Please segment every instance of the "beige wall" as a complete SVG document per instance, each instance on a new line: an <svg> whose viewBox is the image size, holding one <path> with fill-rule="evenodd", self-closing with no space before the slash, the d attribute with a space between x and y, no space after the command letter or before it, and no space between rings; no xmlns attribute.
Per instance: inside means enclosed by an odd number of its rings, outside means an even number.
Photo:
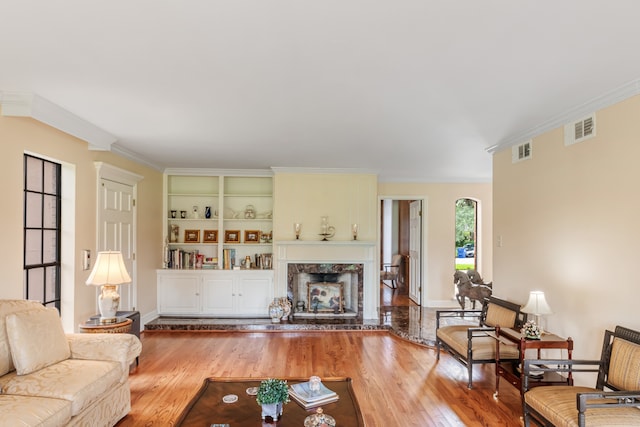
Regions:
<svg viewBox="0 0 640 427"><path fill-rule="evenodd" d="M604 329L619 324L640 329L640 318L637 314L640 289L635 273L637 253L635 247L640 238L639 224L640 201L638 197L637 160L640 156L640 97L637 96L597 112L595 138L567 147L563 143L563 129L556 129L533 139L532 159L512 164L510 148L494 155L494 236L502 236L503 246L494 248L494 292L524 304L530 290L543 290L554 313L546 318L547 329L564 336L572 336L575 342L574 358L598 357Z"/></svg>
<svg viewBox="0 0 640 427"><path fill-rule="evenodd" d="M351 224L358 224L358 240L375 241L377 237L377 202L376 198L377 176L372 174L322 173L286 173L276 172L274 176L274 240L294 240L295 236L293 227L294 223L302 223L301 240L320 240L321 224L321 216L328 216L329 224L335 227L335 236L331 239L337 241L352 240Z"/></svg>
<svg viewBox="0 0 640 427"><path fill-rule="evenodd" d="M0 210L0 218L4 231L4 244L0 246L0 267L3 273L3 282L0 288L0 298L23 299L23 235L23 155L25 151L55 159L75 166L76 182L75 238L73 251L75 265L73 269L74 279L74 294L65 298L65 303L69 303L73 313L71 320L68 313L63 313L66 328L72 327L97 312L95 288L84 285L89 273L81 269L81 250L91 249L95 260L96 240L96 170L93 161L101 161L138 174L145 178L138 184L137 280L138 290L138 309L143 316L156 310L156 286L155 269L162 267L162 226L161 222L162 196L162 173L107 152L89 151L85 142L29 118L0 116L0 141L2 149L0 180L3 184L4 208Z"/></svg>
<svg viewBox="0 0 640 427"><path fill-rule="evenodd" d="M461 198L469 198L478 201L479 211L479 226L477 244L478 270L486 281L492 281L492 189L490 183L433 184L421 183L379 183L378 188L379 198L403 199L412 198L425 200L426 228L424 229L423 252L424 269L423 298L424 305L449 305L453 303L454 294L453 275L455 271L455 201Z"/></svg>

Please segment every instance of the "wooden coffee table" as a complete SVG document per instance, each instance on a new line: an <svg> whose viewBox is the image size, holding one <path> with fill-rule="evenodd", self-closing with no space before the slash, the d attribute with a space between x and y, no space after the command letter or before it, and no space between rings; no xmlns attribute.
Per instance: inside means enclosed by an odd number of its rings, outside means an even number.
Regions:
<svg viewBox="0 0 640 427"><path fill-rule="evenodd" d="M208 427L214 424L227 424L231 427L261 427L265 424L270 425L261 419L261 407L257 404L255 396L247 394L246 390L251 387L258 387L262 378L208 378L178 419L176 426L185 427L189 426ZM333 416L337 425L353 427L364 426L362 416L356 399L352 389L350 378L322 378L324 385L339 395L339 401L322 406L324 413ZM316 408L305 410L293 400L284 406L282 417L271 425L282 427L300 427L304 425L305 418L315 412ZM223 403L223 396L234 394L238 396L238 400L234 403ZM281 378L288 380L289 384L308 381L308 378Z"/></svg>

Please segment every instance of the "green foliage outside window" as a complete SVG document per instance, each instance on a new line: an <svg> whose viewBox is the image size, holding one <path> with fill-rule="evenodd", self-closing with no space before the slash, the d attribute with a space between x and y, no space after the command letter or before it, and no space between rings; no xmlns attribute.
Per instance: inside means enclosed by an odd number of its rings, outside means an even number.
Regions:
<svg viewBox="0 0 640 427"><path fill-rule="evenodd" d="M476 202L470 199L458 199L456 202L456 220L455 225L456 229L455 242L456 248L462 247L469 243L473 244L475 243L476 215Z"/></svg>

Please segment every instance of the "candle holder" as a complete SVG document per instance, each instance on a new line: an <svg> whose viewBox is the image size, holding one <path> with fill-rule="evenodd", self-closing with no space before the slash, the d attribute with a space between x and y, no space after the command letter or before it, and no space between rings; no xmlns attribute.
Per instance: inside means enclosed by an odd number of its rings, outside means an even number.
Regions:
<svg viewBox="0 0 640 427"><path fill-rule="evenodd" d="M294 223L294 231L296 239L297 240L299 240L299 236L300 238L302 224L300 223Z"/></svg>
<svg viewBox="0 0 640 427"><path fill-rule="evenodd" d="M328 238L334 237L335 233L335 227L329 225L328 222L328 217L326 216L322 216L321 219L321 231L320 236L324 236L323 237L322 241L328 241Z"/></svg>
<svg viewBox="0 0 640 427"><path fill-rule="evenodd" d="M352 224L351 228L353 239L353 240L357 240L358 230L358 224L354 223L355 224Z"/></svg>

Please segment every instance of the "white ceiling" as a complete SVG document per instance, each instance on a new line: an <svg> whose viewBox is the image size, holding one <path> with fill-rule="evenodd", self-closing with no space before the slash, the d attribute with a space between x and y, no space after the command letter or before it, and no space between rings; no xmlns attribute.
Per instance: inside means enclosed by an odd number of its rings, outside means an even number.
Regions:
<svg viewBox="0 0 640 427"><path fill-rule="evenodd" d="M509 146L542 125L640 77L640 0L313 0L47 0L0 0L0 92L22 91L35 93L116 137L115 148L161 167L259 168L280 167L360 168L379 172L381 181L485 182L491 181L491 145Z"/></svg>

